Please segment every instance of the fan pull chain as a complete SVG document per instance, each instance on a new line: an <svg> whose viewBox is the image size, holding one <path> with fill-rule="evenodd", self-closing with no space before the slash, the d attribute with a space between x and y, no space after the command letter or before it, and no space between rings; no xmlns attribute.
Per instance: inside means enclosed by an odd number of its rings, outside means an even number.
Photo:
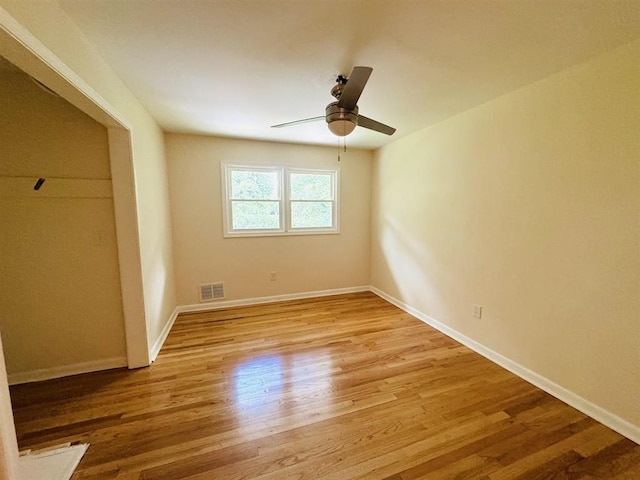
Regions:
<svg viewBox="0 0 640 480"><path fill-rule="evenodd" d="M346 143L346 136L342 137L339 137L338 138L338 161L339 163L341 159L340 152L340 146L341 148L340 142L341 138L343 139L343 151L345 154L347 150Z"/></svg>

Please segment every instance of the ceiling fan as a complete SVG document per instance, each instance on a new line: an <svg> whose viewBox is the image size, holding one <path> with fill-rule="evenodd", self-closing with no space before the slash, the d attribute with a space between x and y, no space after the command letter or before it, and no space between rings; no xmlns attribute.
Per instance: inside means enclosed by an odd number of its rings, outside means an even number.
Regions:
<svg viewBox="0 0 640 480"><path fill-rule="evenodd" d="M330 103L325 110L325 115L280 124L271 126L274 128L279 128L317 121L325 119L331 132L338 136L345 136L351 133L358 126L389 135L393 134L396 129L359 114L357 103L373 69L371 67L355 66L348 78L340 75L336 79L337 84L332 88L331 93L337 101Z"/></svg>

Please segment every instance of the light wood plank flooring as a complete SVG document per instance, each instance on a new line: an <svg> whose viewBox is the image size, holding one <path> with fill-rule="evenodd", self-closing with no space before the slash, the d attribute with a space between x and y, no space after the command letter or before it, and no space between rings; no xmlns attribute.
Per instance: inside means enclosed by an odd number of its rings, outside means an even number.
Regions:
<svg viewBox="0 0 640 480"><path fill-rule="evenodd" d="M361 293L179 316L156 362L149 368L135 371L115 370L11 388L20 448L38 448L67 442L86 442L91 444L73 479L193 479L395 479L640 479L640 447L497 366L374 295Z"/></svg>

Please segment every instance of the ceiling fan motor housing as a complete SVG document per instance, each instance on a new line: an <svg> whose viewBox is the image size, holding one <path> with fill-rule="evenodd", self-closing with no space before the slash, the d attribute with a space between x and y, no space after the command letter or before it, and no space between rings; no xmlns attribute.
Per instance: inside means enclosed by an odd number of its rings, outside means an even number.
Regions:
<svg viewBox="0 0 640 480"><path fill-rule="evenodd" d="M329 130L335 135L340 137L350 135L358 125L364 128L389 135L394 133L395 129L369 118L360 115L357 103L373 69L370 67L354 66L349 78L339 74L336 85L332 88L331 93L337 101L329 104L325 110L325 117ZM271 126L275 128L286 127L311 122L320 121L323 117L319 116Z"/></svg>
<svg viewBox="0 0 640 480"><path fill-rule="evenodd" d="M345 80L344 77L339 77L337 81L338 82L331 90L331 95L338 100L339 100L345 87L346 83L346 78ZM344 83L339 80L344 79Z"/></svg>
<svg viewBox="0 0 640 480"><path fill-rule="evenodd" d="M326 121L331 132L338 136L346 136L354 130L358 122L358 107L356 106L351 110L339 107L337 102L333 102L328 105L325 110L325 115Z"/></svg>

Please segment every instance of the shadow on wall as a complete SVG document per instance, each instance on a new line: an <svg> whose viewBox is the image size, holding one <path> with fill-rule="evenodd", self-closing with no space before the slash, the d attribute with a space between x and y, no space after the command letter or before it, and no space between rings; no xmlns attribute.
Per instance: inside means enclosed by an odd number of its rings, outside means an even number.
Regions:
<svg viewBox="0 0 640 480"><path fill-rule="evenodd" d="M394 282L394 286L400 301L417 308L431 316L440 320L449 318L450 314L436 286L444 282L454 284L453 280L446 277L445 269L427 248L427 243L422 242L409 234L398 221L387 215L384 219L381 235L381 249L383 254L384 266L389 273ZM386 292L393 295L395 292Z"/></svg>
<svg viewBox="0 0 640 480"><path fill-rule="evenodd" d="M154 296L159 297L158 301L149 302L148 318L159 319L164 320L163 315L163 303L159 300L167 295L167 270L160 251L156 256L157 261L153 262L153 273L149 277L151 280L146 288L147 292L156 292ZM160 331L155 332L149 331L150 339L156 339L160 335ZM156 329L160 330L165 326L160 324ZM159 245L157 250L160 250Z"/></svg>

